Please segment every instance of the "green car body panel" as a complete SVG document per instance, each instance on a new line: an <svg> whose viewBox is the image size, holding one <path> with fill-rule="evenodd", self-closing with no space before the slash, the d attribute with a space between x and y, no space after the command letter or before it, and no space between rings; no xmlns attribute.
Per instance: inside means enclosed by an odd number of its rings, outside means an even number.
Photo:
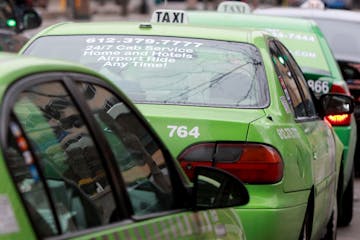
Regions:
<svg viewBox="0 0 360 240"><path fill-rule="evenodd" d="M74 234L67 234L56 236L62 239L146 239L152 238L157 239L182 237L188 239L220 239L246 239L241 222L236 212L231 208L216 209L204 210L195 212L185 208L172 213L168 212L159 216L154 216L136 220L130 219L106 226L81 230ZM42 79L45 73L81 74L99 79L115 89L117 88L103 76L89 69L74 63L14 55L2 53L0 56L0 80L1 78L0 90L1 108L4 109L7 103L3 101L5 96L8 95L7 91L13 84L17 84L25 78L40 75ZM0 161L0 203L1 222L0 224L0 239L9 239L13 240L18 239L40 239L35 230L24 205L24 202L19 191L14 182L9 170L9 166L6 162L7 156L4 149L1 148ZM140 113L121 91L116 90L119 98L120 97L129 104L135 112ZM183 179L178 181L183 181L185 186L191 184L180 168L180 174L183 173ZM40 136L40 142L46 142L52 137L48 136Z"/></svg>
<svg viewBox="0 0 360 240"><path fill-rule="evenodd" d="M214 12L205 12L189 11L189 23L194 25L238 28L248 28L261 29L269 32L281 40L284 44L291 52L301 68L307 80L314 81L318 80L327 81L329 85L326 89L331 89L332 84L336 83L348 90L346 83L341 74L339 67L323 34L314 21L310 20L298 19L283 17L266 16L247 14L237 14ZM344 153L342 162L343 174L343 191L345 191L347 185L352 175L357 136L356 132L356 122L354 116L351 116L351 125L345 126L334 126L335 131L344 145ZM315 95L324 93L319 86L319 91L314 91Z"/></svg>
<svg viewBox="0 0 360 240"><path fill-rule="evenodd" d="M119 36L161 39L162 37L173 38L179 41L183 39L190 41L203 40L215 41L223 43L245 43L251 47L255 46L261 59L266 79L266 87L268 94L268 101L261 107L243 108L186 105L180 104L154 104L143 102L124 90L155 129L167 146L174 157L178 157L189 147L200 143L217 142L223 142L260 143L273 148L280 154L284 165L284 170L281 179L272 184L246 184L251 199L247 205L234 208L241 218L247 239L298 239L308 205L315 205L313 216L313 237L318 238L331 214L331 208L336 200L337 169L340 165L343 144L329 126L321 118L314 121L294 121L294 113L287 111L281 99L285 98L284 91L278 79L273 62L270 57L268 43L275 38L261 31L189 26L177 26L165 24L151 24L111 22L98 23L66 23L55 25L44 30L30 40L22 50L21 54L66 59L90 65L97 60L84 57L84 46L72 46L71 54L57 56L57 50L51 48L65 40L64 45L72 43L82 45L86 39L94 38L98 42L102 36L121 40ZM121 78L106 76L117 85L121 85ZM58 52L65 52L65 47ZM155 43L153 39L148 42ZM326 207L324 203L330 203ZM192 129L195 133L191 134Z"/></svg>

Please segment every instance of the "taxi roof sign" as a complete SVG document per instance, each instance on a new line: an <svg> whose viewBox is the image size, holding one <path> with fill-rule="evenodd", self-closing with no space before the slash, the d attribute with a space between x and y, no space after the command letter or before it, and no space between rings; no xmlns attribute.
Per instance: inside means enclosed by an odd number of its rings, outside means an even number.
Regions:
<svg viewBox="0 0 360 240"><path fill-rule="evenodd" d="M152 15L151 22L162 23L168 23L187 24L188 22L188 16L186 12L182 10L177 10L161 9L157 9L159 10L155 10Z"/></svg>
<svg viewBox="0 0 360 240"><path fill-rule="evenodd" d="M218 12L231 13L236 13L247 14L251 12L250 6L246 3L245 2L233 1L225 1L223 2L222 2L218 5L217 10Z"/></svg>
<svg viewBox="0 0 360 240"><path fill-rule="evenodd" d="M308 0L306 1L302 4L300 6L301 8L316 9L325 9L325 4L320 0Z"/></svg>

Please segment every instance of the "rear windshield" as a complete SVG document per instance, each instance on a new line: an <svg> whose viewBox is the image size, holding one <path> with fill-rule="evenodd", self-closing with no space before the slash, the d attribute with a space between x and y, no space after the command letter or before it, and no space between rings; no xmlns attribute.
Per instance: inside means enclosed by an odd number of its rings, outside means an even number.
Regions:
<svg viewBox="0 0 360 240"><path fill-rule="evenodd" d="M245 108L261 108L267 106L269 101L268 87L263 64L259 51L255 46L245 43L209 40L183 38L148 36L108 35L82 35L78 36L51 36L39 38L24 52L29 55L72 61L83 64L105 75L124 91L134 102L141 103L169 104Z"/></svg>

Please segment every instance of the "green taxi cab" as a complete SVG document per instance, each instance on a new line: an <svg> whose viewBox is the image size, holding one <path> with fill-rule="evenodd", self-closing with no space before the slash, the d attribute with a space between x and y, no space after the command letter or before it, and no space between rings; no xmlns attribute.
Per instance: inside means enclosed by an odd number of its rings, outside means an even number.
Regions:
<svg viewBox="0 0 360 240"><path fill-rule="evenodd" d="M102 76L80 65L59 61L1 53L0 58L0 97L1 101L0 116L1 133L0 146L0 239L19 240L30 239L179 239L246 239L238 214L230 207L246 204L250 198L243 183L237 178L219 169L202 167L197 168L193 185L188 179L178 163L173 158L148 123L126 96Z"/></svg>
<svg viewBox="0 0 360 240"><path fill-rule="evenodd" d="M279 40L263 31L213 28L190 26L178 23L186 21L187 17L183 11L161 11L154 18L174 24L123 22L63 23L49 27L30 40L22 50L22 54L72 61L83 64L105 75L126 93L157 132L190 178L194 179L194 169L198 166L213 166L230 172L246 184L250 199L247 205L234 208L241 218L247 239L292 239L317 237L325 233L332 238L336 232L336 208L337 169L340 165L343 146L324 116L334 114L351 114L353 107L351 97L340 94L323 94L320 99L313 98L301 71L289 52Z"/></svg>
<svg viewBox="0 0 360 240"><path fill-rule="evenodd" d="M189 24L219 27L252 28L264 30L276 37L287 47L299 65L307 81L308 86L312 89L313 93L318 97L322 94L330 92L336 92L351 95L346 82L343 78L341 71L323 34L316 23L310 20L304 20L291 18L266 16L249 14L237 14L236 10L230 11L232 5L236 7L237 3L230 2L227 13L219 12L206 12L196 11L188 13L188 20ZM357 129L356 120L353 114L345 114L343 115L336 115L326 116L327 121L331 123L335 131L344 145L344 149L340 169L338 193L339 215L339 225L348 225L351 221L353 213L354 177L354 166L357 137ZM221 4L226 5L227 1Z"/></svg>

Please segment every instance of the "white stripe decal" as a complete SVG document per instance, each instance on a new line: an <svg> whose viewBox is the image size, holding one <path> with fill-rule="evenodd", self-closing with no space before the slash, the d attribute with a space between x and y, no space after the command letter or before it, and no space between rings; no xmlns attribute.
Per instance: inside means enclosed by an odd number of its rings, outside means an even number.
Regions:
<svg viewBox="0 0 360 240"><path fill-rule="evenodd" d="M169 218L168 221L169 225L171 230L170 230L173 236L173 238L177 238L178 236L176 228L176 225L174 221L173 222L173 218Z"/></svg>
<svg viewBox="0 0 360 240"><path fill-rule="evenodd" d="M139 231L139 228L134 228L133 230L137 240L141 240L142 239L141 235Z"/></svg>
<svg viewBox="0 0 360 240"><path fill-rule="evenodd" d="M178 228L180 232L180 234L182 237L186 235L184 227L182 223L181 217L178 215L177 217L176 215L176 220L178 227Z"/></svg>
<svg viewBox="0 0 360 240"><path fill-rule="evenodd" d="M202 213L204 214L203 215L205 219L207 228L207 232L212 232L212 224L210 222L209 215L208 217L208 212L206 211Z"/></svg>
<svg viewBox="0 0 360 240"><path fill-rule="evenodd" d="M217 210L210 210L211 218L213 223L217 223L219 220L218 215L216 211Z"/></svg>
<svg viewBox="0 0 360 240"><path fill-rule="evenodd" d="M145 236L146 234L145 238L148 240L151 240L153 235L152 233L151 235L150 226L151 225L147 224L144 226Z"/></svg>
<svg viewBox="0 0 360 240"><path fill-rule="evenodd" d="M165 221L163 221L161 222L162 230L162 231L166 240L170 240L169 232L168 227L168 225L167 227Z"/></svg>
<svg viewBox="0 0 360 240"><path fill-rule="evenodd" d="M125 239L131 240L131 238L130 233L128 229L127 229L125 230L124 231Z"/></svg>
<svg viewBox="0 0 360 240"><path fill-rule="evenodd" d="M189 215L183 215L187 231L187 235L189 235L193 233L192 226L191 228L190 222L188 216Z"/></svg>

